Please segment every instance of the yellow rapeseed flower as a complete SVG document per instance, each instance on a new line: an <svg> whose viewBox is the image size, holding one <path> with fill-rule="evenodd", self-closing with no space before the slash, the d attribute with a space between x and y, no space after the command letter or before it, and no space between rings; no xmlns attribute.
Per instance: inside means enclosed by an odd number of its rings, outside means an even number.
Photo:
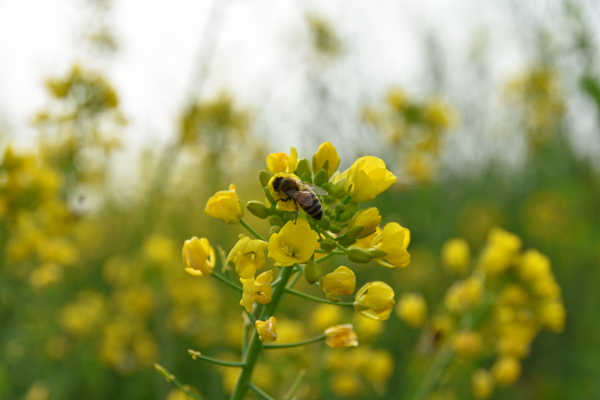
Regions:
<svg viewBox="0 0 600 400"><path fill-rule="evenodd" d="M483 288L483 283L481 279L476 277L471 277L463 281L455 282L446 292L444 300L446 306L452 313L463 313L474 306L479 304L482 296Z"/></svg>
<svg viewBox="0 0 600 400"><path fill-rule="evenodd" d="M410 231L399 224L394 222L385 225L382 233L373 240L372 247L383 251L388 254L382 258L374 260L379 264L389 268L404 267L408 266L410 262L410 255L407 250L407 248L410 242Z"/></svg>
<svg viewBox="0 0 600 400"><path fill-rule="evenodd" d="M330 142L325 142L320 145L316 153L314 154L312 164L314 173L316 173L327 165L327 172L330 177L336 170L339 166L340 158L336 149Z"/></svg>
<svg viewBox="0 0 600 400"><path fill-rule="evenodd" d="M291 147L289 157L287 154L282 152L278 153L272 153L268 155L266 159L267 169L274 174L279 173L294 173L297 167L298 161L298 157L297 150L293 147Z"/></svg>
<svg viewBox="0 0 600 400"><path fill-rule="evenodd" d="M564 306L562 302L557 300L552 300L541 305L539 308L537 313L539 322L545 327L554 332L560 333L560 332L564 331L565 325L566 311Z"/></svg>
<svg viewBox="0 0 600 400"><path fill-rule="evenodd" d="M356 213L352 218L348 224L348 231L350 232L360 229L360 231L353 233L352 238L355 239L361 239L366 237L374 233L381 222L382 217L376 207L372 207L363 209ZM356 227L361 227L361 229Z"/></svg>
<svg viewBox="0 0 600 400"><path fill-rule="evenodd" d="M498 386L503 387L507 386L515 382L519 378L521 371L521 367L519 362L517 358L510 356L501 356L493 365L491 371L495 382Z"/></svg>
<svg viewBox="0 0 600 400"><path fill-rule="evenodd" d="M385 163L382 159L371 156L366 156L358 159L347 171L346 181L345 186L347 194L351 197L352 201L360 203L372 200L378 195L389 188L397 179L395 175L386 169Z"/></svg>
<svg viewBox="0 0 600 400"><path fill-rule="evenodd" d="M299 218L296 224L292 221L288 221L279 233L273 233L269 239L268 248L268 257L275 261L274 265L279 267L290 266L296 263L303 264L309 262L317 246L317 233L311 229L307 221L303 219Z"/></svg>
<svg viewBox="0 0 600 400"><path fill-rule="evenodd" d="M252 240L246 236L242 236L230 252L226 260L226 264L233 261L237 272L241 278L247 279L253 277L256 271L262 268L266 262L265 251L268 247L268 243L262 240Z"/></svg>
<svg viewBox="0 0 600 400"><path fill-rule="evenodd" d="M427 316L427 305L422 295L417 293L404 293L400 298L396 307L396 314L409 325L414 328L422 327Z"/></svg>
<svg viewBox="0 0 600 400"><path fill-rule="evenodd" d="M352 270L344 266L340 266L334 271L322 277L320 281L320 287L327 295L331 300L331 296L341 296L353 293L356 285L356 276Z"/></svg>
<svg viewBox="0 0 600 400"><path fill-rule="evenodd" d="M240 301L240 305L244 306L247 312L251 311L255 301L262 304L266 304L271 301L272 291L271 281L273 277L273 272L270 270L259 275L256 279L253 277L247 279L239 278L243 286L243 291L242 300Z"/></svg>
<svg viewBox="0 0 600 400"><path fill-rule="evenodd" d="M479 333L472 331L461 331L456 334L453 338L452 343L453 348L459 356L467 358L471 358L476 356L481 353L483 346L483 342L482 337Z"/></svg>
<svg viewBox="0 0 600 400"><path fill-rule="evenodd" d="M229 224L234 224L239 223L239 220L244 216L244 209L235 191L236 187L234 184L230 184L228 191L220 191L218 192L208 200L205 210L204 210L209 216L220 219Z"/></svg>
<svg viewBox="0 0 600 400"><path fill-rule="evenodd" d="M466 271L470 262L470 253L469 246L466 240L462 238L454 238L446 241L442 248L441 256L443 265L450 272L459 275L463 275Z"/></svg>
<svg viewBox="0 0 600 400"><path fill-rule="evenodd" d="M326 338L325 340L327 345L334 348L353 347L358 346L358 339L356 333L354 332L352 324L343 324L339 325L333 326L325 330Z"/></svg>
<svg viewBox="0 0 600 400"><path fill-rule="evenodd" d="M261 342L270 341L277 341L276 322L276 317L270 317L269 320L263 321L258 320L254 323L256 328Z"/></svg>
<svg viewBox="0 0 600 400"><path fill-rule="evenodd" d="M494 381L492 376L490 372L486 370L482 369L477 369L473 374L471 378L471 389L473 394L475 398L483 400L488 399L492 395L494 388Z"/></svg>
<svg viewBox="0 0 600 400"><path fill-rule="evenodd" d="M494 274L499 274L505 271L510 265L513 260L516 256L521 246L521 240L518 236L499 228L493 228L489 234L486 246L482 252L479 263L480 267L487 273Z"/></svg>
<svg viewBox="0 0 600 400"><path fill-rule="evenodd" d="M353 307L365 317L377 320L388 320L394 304L394 293L392 288L386 283L380 281L376 281L365 284L357 293Z"/></svg>
<svg viewBox="0 0 600 400"><path fill-rule="evenodd" d="M205 238L198 239L197 236L185 241L182 251L182 254L185 270L189 274L195 276L210 276L215 265L216 261L215 252L212 246L210 246L209 241Z"/></svg>

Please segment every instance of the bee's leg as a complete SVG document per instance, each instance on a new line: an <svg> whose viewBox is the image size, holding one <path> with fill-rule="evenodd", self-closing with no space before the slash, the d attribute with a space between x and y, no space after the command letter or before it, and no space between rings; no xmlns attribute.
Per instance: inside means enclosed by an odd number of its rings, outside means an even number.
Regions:
<svg viewBox="0 0 600 400"><path fill-rule="evenodd" d="M295 217L294 224L296 224L298 216L299 208L298 204L295 200L294 202L295 206Z"/></svg>

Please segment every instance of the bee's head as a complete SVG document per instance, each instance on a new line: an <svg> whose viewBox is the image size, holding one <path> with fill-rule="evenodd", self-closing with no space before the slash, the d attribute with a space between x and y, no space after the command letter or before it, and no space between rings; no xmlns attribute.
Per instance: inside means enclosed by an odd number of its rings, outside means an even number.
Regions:
<svg viewBox="0 0 600 400"><path fill-rule="evenodd" d="M280 189L281 183L283 179L284 178L280 176L278 177L277 177L273 180L272 185L274 191L279 191Z"/></svg>

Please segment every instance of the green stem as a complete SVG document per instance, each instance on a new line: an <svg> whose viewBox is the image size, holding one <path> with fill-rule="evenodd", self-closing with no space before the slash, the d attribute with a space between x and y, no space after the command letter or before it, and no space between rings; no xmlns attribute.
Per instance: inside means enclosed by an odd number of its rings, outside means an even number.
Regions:
<svg viewBox="0 0 600 400"><path fill-rule="evenodd" d="M264 241L263 237L260 235L249 226L246 222L241 219L240 220L240 224L244 226L256 239L259 239Z"/></svg>
<svg viewBox="0 0 600 400"><path fill-rule="evenodd" d="M345 307L354 307L354 303L350 302L333 302L329 300L312 296L302 292L294 290L295 289L288 288L286 291L292 294L305 299L307 300L324 303L334 305Z"/></svg>
<svg viewBox="0 0 600 400"><path fill-rule="evenodd" d="M260 397L265 400L274 400L273 398L269 396L266 392L262 391L262 390L252 383L250 383L249 386L249 388L253 391Z"/></svg>
<svg viewBox="0 0 600 400"><path fill-rule="evenodd" d="M213 273L211 275L215 277L216 279L230 287L238 293L243 293L243 289L240 287L236 285L227 279L221 276L213 271Z"/></svg>
<svg viewBox="0 0 600 400"><path fill-rule="evenodd" d="M289 391L285 397L284 396L283 400L289 400L293 399L300 386L300 384L303 379L305 375L305 370L301 370L297 376Z"/></svg>
<svg viewBox="0 0 600 400"><path fill-rule="evenodd" d="M428 371L415 397L415 400L423 400L427 399L429 395L436 387L440 379L441 375L452 359L454 352L449 341L440 351Z"/></svg>
<svg viewBox="0 0 600 400"><path fill-rule="evenodd" d="M345 253L343 252L332 252L316 260L315 261L315 262L320 263L326 260L335 256L341 255L345 255Z"/></svg>
<svg viewBox="0 0 600 400"><path fill-rule="evenodd" d="M263 346L264 349L280 349L298 347L317 342L324 340L326 336L327 335L323 334L316 337L307 340L302 342L290 343L286 344L266 345Z"/></svg>
<svg viewBox="0 0 600 400"><path fill-rule="evenodd" d="M157 371L170 383L173 383L187 395L195 400L204 400L203 398L194 393L190 391L188 387L180 382L175 376L167 371L164 367L160 365L155 363L154 366Z"/></svg>
<svg viewBox="0 0 600 400"><path fill-rule="evenodd" d="M230 398L232 400L243 400L247 391L250 386L250 381L253 370L263 346L255 329L253 328L249 345L244 355L242 371L239 376L237 382ZM280 276L281 280L280 284L275 287L273 291L271 302L266 305L262 309L258 319L264 321L273 314L283 297L286 291L286 285L293 271L293 267L282 267L280 270Z"/></svg>
<svg viewBox="0 0 600 400"><path fill-rule="evenodd" d="M191 350L187 351L191 354L193 359L199 359L207 361L212 363L218 365L229 367L243 367L243 364L240 362L232 362L219 359L203 355Z"/></svg>

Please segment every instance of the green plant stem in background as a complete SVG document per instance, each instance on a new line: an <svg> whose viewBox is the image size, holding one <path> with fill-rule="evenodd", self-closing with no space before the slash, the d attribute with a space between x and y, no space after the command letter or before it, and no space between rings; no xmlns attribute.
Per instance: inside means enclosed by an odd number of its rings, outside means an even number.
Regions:
<svg viewBox="0 0 600 400"><path fill-rule="evenodd" d="M305 370L301 370L298 374L288 393L284 396L283 400L289 400L293 399L300 386L300 384L302 381L306 373Z"/></svg>
<svg viewBox="0 0 600 400"><path fill-rule="evenodd" d="M256 239L259 239L264 241L263 237L257 233L257 232L241 219L240 220L240 224L246 228Z"/></svg>
<svg viewBox="0 0 600 400"><path fill-rule="evenodd" d="M164 367L159 364L155 363L154 366L157 371L170 383L172 382L188 396L196 400L204 400L203 398L190 391L188 387L177 380L175 376L167 371Z"/></svg>
<svg viewBox="0 0 600 400"><path fill-rule="evenodd" d="M419 388L414 400L424 400L428 398L430 394L436 387L442 374L451 361L454 353L449 340L440 351L433 362Z"/></svg>
<svg viewBox="0 0 600 400"><path fill-rule="evenodd" d="M263 344L260 340L258 334L254 328L251 335L250 343L243 357L242 365L242 371L237 381L230 400L243 400L247 391L250 386L252 373L260 352L263 348ZM266 305L262 310L258 319L263 321L272 316L284 296L286 290L286 286L294 269L294 266L280 268L280 278L278 284L273 291L271 302Z"/></svg>
<svg viewBox="0 0 600 400"><path fill-rule="evenodd" d="M266 393L259 388L255 385L251 383L249 384L249 388L253 391L261 398L265 400L275 400Z"/></svg>
<svg viewBox="0 0 600 400"><path fill-rule="evenodd" d="M238 293L243 293L243 289L240 287L236 285L227 279L214 272L211 275L221 282L225 284L231 288Z"/></svg>
<svg viewBox="0 0 600 400"><path fill-rule="evenodd" d="M327 335L323 334L316 337L300 342L285 344L265 345L262 347L266 350L267 349L280 349L298 347L318 342L324 340L326 336Z"/></svg>

